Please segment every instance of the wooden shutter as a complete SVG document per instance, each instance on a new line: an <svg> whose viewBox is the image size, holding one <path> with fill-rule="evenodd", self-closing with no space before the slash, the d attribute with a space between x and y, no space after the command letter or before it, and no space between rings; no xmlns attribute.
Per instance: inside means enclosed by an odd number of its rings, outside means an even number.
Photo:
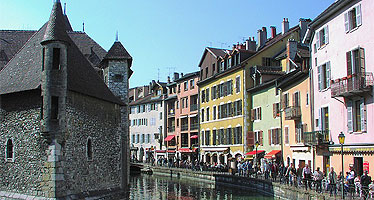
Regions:
<svg viewBox="0 0 374 200"><path fill-rule="evenodd" d="M285 129L285 144L289 144L289 131L288 127L283 128Z"/></svg>
<svg viewBox="0 0 374 200"><path fill-rule="evenodd" d="M255 142L254 141L254 132L252 131L248 131L247 138L247 145L248 147L253 146Z"/></svg>
<svg viewBox="0 0 374 200"><path fill-rule="evenodd" d="M262 118L261 107L259 107L259 115L258 119L261 120Z"/></svg>
<svg viewBox="0 0 374 200"><path fill-rule="evenodd" d="M260 135L259 141L260 145L263 145L263 132L261 129L260 133L259 137Z"/></svg>
<svg viewBox="0 0 374 200"><path fill-rule="evenodd" d="M328 44L329 42L329 27L327 26L323 29L325 29L325 44Z"/></svg>
<svg viewBox="0 0 374 200"><path fill-rule="evenodd" d="M274 144L275 146L277 137L276 134L276 129L272 129L272 135L271 133L272 137L272 144Z"/></svg>
<svg viewBox="0 0 374 200"><path fill-rule="evenodd" d="M365 100L363 97L360 101L360 112L361 120L360 118L361 122L361 130L362 132L366 132L367 128L366 112L366 109Z"/></svg>
<svg viewBox="0 0 374 200"><path fill-rule="evenodd" d="M255 115L254 109L251 109L251 121L254 121L254 113Z"/></svg>
<svg viewBox="0 0 374 200"><path fill-rule="evenodd" d="M283 97L281 100L281 106L284 110L285 108L285 94L281 96Z"/></svg>
<svg viewBox="0 0 374 200"><path fill-rule="evenodd" d="M346 32L349 32L349 18L348 13L347 11L344 15L344 19L345 29Z"/></svg>
<svg viewBox="0 0 374 200"><path fill-rule="evenodd" d="M276 103L273 103L273 118L276 118L276 113L277 115L276 110Z"/></svg>
<svg viewBox="0 0 374 200"><path fill-rule="evenodd" d="M272 134L271 129L269 129L268 132L268 142L270 146L272 143L272 136L271 132Z"/></svg>
<svg viewBox="0 0 374 200"><path fill-rule="evenodd" d="M292 105L295 106L296 106L296 93L293 93L292 96Z"/></svg>
<svg viewBox="0 0 374 200"><path fill-rule="evenodd" d="M353 128L352 109L353 104L352 101L348 101L346 105L347 105L347 122L348 130L349 134L351 132L353 132Z"/></svg>
<svg viewBox="0 0 374 200"><path fill-rule="evenodd" d="M317 49L321 48L320 47L320 31L317 31L316 34L316 41Z"/></svg>
<svg viewBox="0 0 374 200"><path fill-rule="evenodd" d="M307 132L307 124L303 124L302 126L301 137L301 141L304 142L304 132Z"/></svg>
<svg viewBox="0 0 374 200"><path fill-rule="evenodd" d="M352 75L352 62L351 51L350 51L346 53L347 67L347 76L350 75Z"/></svg>
<svg viewBox="0 0 374 200"><path fill-rule="evenodd" d="M330 83L331 71L330 61L326 63L326 78L325 76L326 80L326 88L330 87Z"/></svg>
<svg viewBox="0 0 374 200"><path fill-rule="evenodd" d="M278 143L276 144L281 144L282 142L281 143L282 138L282 134L281 133L282 129L280 128L277 129Z"/></svg>
<svg viewBox="0 0 374 200"><path fill-rule="evenodd" d="M365 72L365 57L364 48L360 48L359 50L360 64L360 72L363 73Z"/></svg>
<svg viewBox="0 0 374 200"><path fill-rule="evenodd" d="M318 66L318 86L320 92L322 89L322 66Z"/></svg>
<svg viewBox="0 0 374 200"><path fill-rule="evenodd" d="M357 7L356 5L356 11L355 9L356 13L356 22L357 26L360 26L362 23L361 7L361 5L360 3Z"/></svg>

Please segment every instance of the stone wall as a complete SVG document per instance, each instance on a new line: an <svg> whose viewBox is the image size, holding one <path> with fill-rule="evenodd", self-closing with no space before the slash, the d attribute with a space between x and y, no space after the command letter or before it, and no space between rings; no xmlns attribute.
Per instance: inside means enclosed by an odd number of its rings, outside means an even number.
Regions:
<svg viewBox="0 0 374 200"><path fill-rule="evenodd" d="M0 124L0 191L15 192L33 196L44 196L43 187L43 173L49 170L43 165L47 158L46 153L47 145L43 144L40 133L40 110L41 102L40 91L34 90L36 91L31 91L6 95L2 95L1 107L3 111L3 119ZM5 155L7 139L12 139L14 147L14 160L6 160Z"/></svg>
<svg viewBox="0 0 374 200"><path fill-rule="evenodd" d="M120 110L118 106L101 100L85 96L77 93L69 92L67 102L67 132L65 136L64 155L64 172L65 183L68 190L68 194L78 194L84 192L101 190L109 188L116 188L120 187L121 174L120 173L120 136L119 132L120 118ZM91 139L93 152L92 161L87 158L87 143L89 137Z"/></svg>

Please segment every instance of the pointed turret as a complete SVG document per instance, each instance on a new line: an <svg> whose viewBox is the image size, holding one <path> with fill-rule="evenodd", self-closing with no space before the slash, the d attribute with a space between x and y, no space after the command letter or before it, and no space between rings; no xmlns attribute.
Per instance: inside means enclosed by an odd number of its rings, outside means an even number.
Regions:
<svg viewBox="0 0 374 200"><path fill-rule="evenodd" d="M53 7L47 26L43 39L42 44L51 41L58 41L65 42L69 41L67 32L69 29L66 24L66 18L63 13L60 1L59 0L55 0Z"/></svg>

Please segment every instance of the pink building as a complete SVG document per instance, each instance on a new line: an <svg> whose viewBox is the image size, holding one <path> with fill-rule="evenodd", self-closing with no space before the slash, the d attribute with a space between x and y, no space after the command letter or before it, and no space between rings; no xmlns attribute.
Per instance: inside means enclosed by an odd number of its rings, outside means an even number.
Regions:
<svg viewBox="0 0 374 200"><path fill-rule="evenodd" d="M168 97L165 101L167 106L167 136L165 140L167 147L168 158L173 158L185 160L192 160L197 159L198 135L198 89L197 84L199 76L199 72L194 72L183 75L182 72L180 78L178 73L174 73L173 81L168 80Z"/></svg>
<svg viewBox="0 0 374 200"><path fill-rule="evenodd" d="M354 167L356 173L362 174L364 169L368 169L370 174L374 176L374 168L368 163L374 163L374 136L373 117L374 111L373 92L374 47L372 34L374 30L374 11L374 0L338 0L324 11L312 21L304 41L310 44L311 50L311 71L312 93L311 97L314 103L312 108L314 137L310 143L316 147L315 166L323 168L334 167L337 172L341 172L341 151L338 136L342 131L345 135L344 154L344 171L348 171L350 166Z"/></svg>

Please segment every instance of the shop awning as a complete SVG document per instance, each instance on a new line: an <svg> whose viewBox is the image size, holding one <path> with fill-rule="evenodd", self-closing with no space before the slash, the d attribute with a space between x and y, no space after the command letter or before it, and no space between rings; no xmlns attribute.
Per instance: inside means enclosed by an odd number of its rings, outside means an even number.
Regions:
<svg viewBox="0 0 374 200"><path fill-rule="evenodd" d="M176 135L171 135L167 136L164 140L164 141L168 141L172 140L175 136Z"/></svg>
<svg viewBox="0 0 374 200"><path fill-rule="evenodd" d="M196 152L197 148L196 148L192 150L188 148L180 148L179 151L181 153L189 153Z"/></svg>
<svg viewBox="0 0 374 200"><path fill-rule="evenodd" d="M198 135L193 135L189 138L193 139L197 139L198 137Z"/></svg>
<svg viewBox="0 0 374 200"><path fill-rule="evenodd" d="M224 147L219 147L215 148L213 147L209 148L208 146L208 148L202 147L201 150L205 152L219 152L228 151L228 148Z"/></svg>
<svg viewBox="0 0 374 200"><path fill-rule="evenodd" d="M265 151L263 150L257 150L257 154L255 149L254 151L248 152L245 154L246 156L251 155L259 154Z"/></svg>
<svg viewBox="0 0 374 200"><path fill-rule="evenodd" d="M265 155L264 158L270 159L275 158L277 154L281 153L281 150L272 150L272 151Z"/></svg>

